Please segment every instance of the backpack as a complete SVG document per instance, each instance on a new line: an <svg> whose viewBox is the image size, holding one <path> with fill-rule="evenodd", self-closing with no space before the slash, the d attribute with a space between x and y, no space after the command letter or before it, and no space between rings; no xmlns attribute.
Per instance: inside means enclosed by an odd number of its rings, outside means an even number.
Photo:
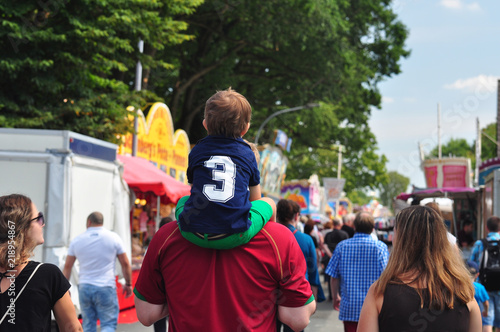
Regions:
<svg viewBox="0 0 500 332"><path fill-rule="evenodd" d="M493 240L489 241L486 239L482 239L483 249L483 253L480 265L480 271L479 277L480 281L485 287L487 291L496 291L500 290L500 251L499 240Z"/></svg>

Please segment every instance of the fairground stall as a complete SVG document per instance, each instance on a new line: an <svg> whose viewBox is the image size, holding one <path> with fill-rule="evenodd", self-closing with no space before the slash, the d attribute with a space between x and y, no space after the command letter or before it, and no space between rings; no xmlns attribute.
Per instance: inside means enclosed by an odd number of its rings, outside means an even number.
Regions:
<svg viewBox="0 0 500 332"><path fill-rule="evenodd" d="M131 229L134 240L138 240L141 246L145 246L158 228L161 218L173 215L173 211L179 198L190 193L190 188L187 184L186 174L190 144L186 133L182 130L174 130L171 114L167 106L162 103L154 103L141 110L136 110L137 135L128 134L123 137L123 142L119 150L119 158L124 164L124 178L136 196L131 215Z"/></svg>
<svg viewBox="0 0 500 332"><path fill-rule="evenodd" d="M126 252L129 257L131 252L131 236L129 226L129 190L121 175L121 165L116 159L117 145L70 131L0 128L0 173L0 195L19 193L29 196L44 215L47 221L44 230L44 243L35 250L35 260L56 265L62 270L69 245L74 238L86 230L86 221L89 214L95 211L101 212L104 217L104 226L118 234L124 243ZM80 309L77 289L78 281L79 263L77 259L71 275L71 297L77 309ZM121 294L121 276L120 265L116 264L118 294Z"/></svg>
<svg viewBox="0 0 500 332"><path fill-rule="evenodd" d="M427 188L416 188L410 193L403 193L397 196L397 199L408 204L424 204L429 201L434 201L440 205L441 211L446 224L449 230L453 235L457 236L462 229L465 221L470 219L473 223L473 229L472 238L477 239L483 236L481 213L481 189L472 187L472 181L470 161L468 158L442 158L440 159L434 159L424 160L422 165L425 173ZM465 257L470 253L470 246L461 248ZM442 208L449 205L449 209Z"/></svg>
<svg viewBox="0 0 500 332"><path fill-rule="evenodd" d="M141 110L134 110L136 114L137 135L128 134L123 137L123 143L119 149L118 160L123 163L123 178L128 185L133 196L131 200L130 222L133 274L133 284L135 284L145 251L151 239L159 227L160 220L165 217L173 217L176 204L181 197L190 194L190 187L187 183L186 173L190 144L186 133L182 130L174 130L171 114L167 106L162 103L154 103ZM134 303L133 297L126 299L120 297L120 309L131 307L128 317L120 316L121 322L131 322L137 320L133 309Z"/></svg>

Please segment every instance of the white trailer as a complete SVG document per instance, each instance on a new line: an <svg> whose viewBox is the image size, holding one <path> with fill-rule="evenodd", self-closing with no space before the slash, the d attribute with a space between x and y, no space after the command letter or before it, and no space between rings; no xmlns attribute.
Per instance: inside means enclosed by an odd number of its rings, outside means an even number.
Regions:
<svg viewBox="0 0 500 332"><path fill-rule="evenodd" d="M131 254L130 223L130 197L127 184L121 179L121 164L116 159L117 145L69 131L0 128L0 195L15 193L24 194L32 199L40 211L44 213L46 224L44 228L45 243L35 250L35 260L54 264L63 268L69 244L72 239L86 230L86 220L88 215L96 210L104 215L104 227L118 233L125 245L129 259ZM78 267L76 263L71 280L73 284L77 283L77 273Z"/></svg>

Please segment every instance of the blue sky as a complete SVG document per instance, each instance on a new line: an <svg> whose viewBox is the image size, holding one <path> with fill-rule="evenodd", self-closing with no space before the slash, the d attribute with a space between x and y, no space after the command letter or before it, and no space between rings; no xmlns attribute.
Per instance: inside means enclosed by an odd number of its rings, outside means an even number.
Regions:
<svg viewBox="0 0 500 332"><path fill-rule="evenodd" d="M382 108L373 110L369 124L372 131L376 136L380 154L384 154L389 160L387 167L389 171L395 171L410 178L410 184L425 188L425 178L420 166L418 144L421 143L426 153L437 146L438 140L437 104L441 106L441 143L446 143L451 138L465 138L470 144L476 139L476 118L478 118L481 128L496 121L497 105L497 81L500 77L500 1L496 0L479 1L459 0L395 0L393 6L400 19L409 29L409 37L406 43L412 54L401 62L402 73L388 79L379 86L382 97Z"/></svg>

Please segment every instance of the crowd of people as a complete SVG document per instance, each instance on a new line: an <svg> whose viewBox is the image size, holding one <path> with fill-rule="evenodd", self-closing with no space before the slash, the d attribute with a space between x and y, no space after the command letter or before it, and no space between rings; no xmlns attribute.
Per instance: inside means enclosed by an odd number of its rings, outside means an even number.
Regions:
<svg viewBox="0 0 500 332"><path fill-rule="evenodd" d="M142 255L140 272L134 288L136 313L140 322L146 326L155 325L155 331L166 331L166 316L170 331L304 331L319 302L329 300L343 322L345 332L386 331L438 331L491 332L493 327L500 327L500 264L499 244L500 218L491 216L487 221L488 237L474 242L470 220L464 220L457 239L449 233L439 209L433 205L413 205L402 210L395 216L391 249L374 234L375 221L371 213L364 211L346 214L342 220L334 218L323 225L302 214L300 206L292 200L282 199L277 202L261 195L257 165L258 153L252 145L242 139L250 125L251 109L246 98L231 89L218 92L207 101L203 123L209 135L190 154L187 176L192 186L191 195L180 199L173 218L164 218L158 231L138 218L146 248L131 246ZM54 265L30 261L34 248L43 243L44 216L26 195L0 196L0 329L12 331L50 331L52 312L61 331L95 331L99 319L102 331L116 331L118 310L115 276L115 261L119 262L125 282L123 290L126 297L132 295L132 268L120 237L103 227L104 216L96 210L86 220L87 231L71 240L63 270ZM78 320L69 292L69 280L77 259L80 265L78 290L83 328ZM464 261L459 248L471 247L470 261ZM325 295L321 281L321 271L329 284ZM151 210L144 210L143 220L152 218ZM13 281L16 285L15 292L10 292Z"/></svg>

